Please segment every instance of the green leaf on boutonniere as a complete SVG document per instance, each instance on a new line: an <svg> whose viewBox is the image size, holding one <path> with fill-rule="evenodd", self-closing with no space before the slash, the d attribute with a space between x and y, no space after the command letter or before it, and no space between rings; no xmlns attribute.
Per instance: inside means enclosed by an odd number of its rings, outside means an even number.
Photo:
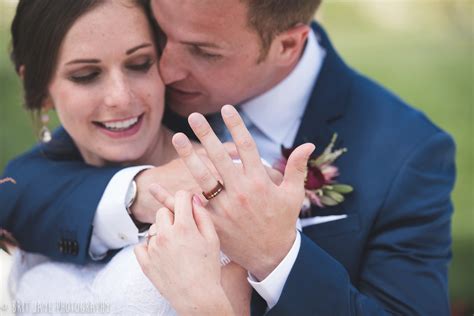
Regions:
<svg viewBox="0 0 474 316"><path fill-rule="evenodd" d="M344 196L341 194L335 191L328 191L324 193L331 198L336 201L336 202L341 203L344 201Z"/></svg>
<svg viewBox="0 0 474 316"><path fill-rule="evenodd" d="M339 193L344 194L350 193L354 190L353 189L350 185L340 184L334 184L330 186L334 189L333 190Z"/></svg>
<svg viewBox="0 0 474 316"><path fill-rule="evenodd" d="M325 205L328 206L334 206L340 203L338 203L338 202L328 196L324 195L320 197L321 202Z"/></svg>

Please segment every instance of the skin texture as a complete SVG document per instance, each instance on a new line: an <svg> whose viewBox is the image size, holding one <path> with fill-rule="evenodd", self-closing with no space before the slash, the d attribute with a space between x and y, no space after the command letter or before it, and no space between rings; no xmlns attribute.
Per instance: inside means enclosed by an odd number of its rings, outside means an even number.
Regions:
<svg viewBox="0 0 474 316"><path fill-rule="evenodd" d="M289 157L283 180L280 184L275 184L267 173L261 161L255 144L238 113L232 106L227 105L222 108L222 115L236 145L243 165L243 169L235 166L224 147L201 114L195 113L189 117L189 123L202 144L225 185L225 189L208 203L206 208L219 236L222 250L235 262L242 266L260 280L264 279L271 273L287 254L295 239L295 225L304 196L304 186L307 162L315 147L311 144L305 144L296 148ZM195 179L204 191L212 190L217 182L213 174L202 161L185 134L179 133L173 137L173 145ZM155 268L166 261L171 267L176 259L197 251L198 246L188 250L176 243L172 248L161 247L158 253L149 250L145 257L146 249L137 250L144 259L139 260L145 272L155 282L160 283L166 272ZM150 189L154 195L165 207L159 210L167 216L157 214L156 227L165 227L165 232L159 231L167 236L166 240L180 240L183 232L179 230L167 231L169 216L174 212L178 218L176 207L182 203L182 192L174 196L159 186L154 186ZM213 279L202 272L202 281L209 285L214 284ZM179 296L170 293L170 301L179 301ZM213 299L209 296L206 304L213 305ZM200 261L198 256L193 267L197 268ZM207 258L206 251L201 251L201 257ZM208 247L212 247L213 239L208 241ZM203 302L197 298L196 301Z"/></svg>
<svg viewBox="0 0 474 316"><path fill-rule="evenodd" d="M222 249L231 259L262 280L281 262L295 240L295 225L304 195L304 183L307 159L314 149L313 145L307 144L294 151L289 161L283 182L275 184L265 171L254 142L234 109L230 110L224 118L236 144L243 166L236 167L222 145L212 131L202 115L195 113L190 116L189 123L204 146L209 158L203 160L183 133L174 136L173 144L189 172L184 174L179 184L169 171L182 166L175 163L144 171L136 178L139 194L132 211L138 220L153 222L158 205L149 190L151 183L162 184L167 187L155 196L161 204L173 210L176 188L187 188L191 182L196 182L202 191L210 191L216 184L217 179L222 179L226 189L207 205L221 242ZM185 116L193 112L206 113L217 112L224 103L238 104L263 93L279 83L293 70L301 55L310 29L308 25L299 25L275 37L265 58L261 59L261 44L259 36L247 23L247 8L239 0L151 0L153 14L162 31L161 52L159 69L167 89L167 102L174 111ZM161 248L160 253L138 248L142 255L137 255L144 271L156 285L162 281L166 273L153 267L172 259L180 245L175 243L175 247ZM212 296L221 297L220 292L209 290L205 305L210 308L216 307ZM179 303L182 299L177 294L169 293L168 300ZM180 238L172 229L169 240ZM156 218L156 224L159 228L162 218ZM204 304L202 298L196 297L196 301ZM187 252L182 248L182 256ZM189 180L189 173L194 180Z"/></svg>
<svg viewBox="0 0 474 316"><path fill-rule="evenodd" d="M169 300L180 315L233 315L234 311L221 285L221 269L219 261L219 239L213 226L212 221L196 195L191 202L191 193L184 191L178 191L174 200L173 213L167 208L159 209L156 216L156 227L152 227L152 231L158 229L156 236L151 237L148 244L143 244L136 247L135 252L144 272L158 289L163 296ZM249 313L249 291L244 299L233 306L237 309L235 314L244 315ZM230 293L242 297L241 293Z"/></svg>
<svg viewBox="0 0 474 316"><path fill-rule="evenodd" d="M263 93L277 84L291 72L297 63L302 52L310 29L308 25L298 25L291 29L277 35L273 41L266 57L261 62L261 42L257 32L249 27L247 21L247 8L240 0L151 0L154 17L162 30L160 44L161 54L159 64L160 72L167 89L167 104L177 113L186 116L194 112L205 113L218 112L224 104L237 104ZM183 165L173 162L143 172L136 178L139 194L132 208L133 215L140 221L150 223L154 222L155 214L160 205L147 190L152 183L159 183L172 193L180 189L192 190L198 193L193 179L186 172L178 179L174 175Z"/></svg>
<svg viewBox="0 0 474 316"><path fill-rule="evenodd" d="M162 129L161 122L164 106L164 86L158 72L156 49L151 31L144 12L138 7L127 1L108 1L80 17L67 33L61 45L56 68L48 90L49 94L43 108L54 108L57 112L61 123L72 137L87 162L99 166L109 162L140 162L149 161L159 164L157 150L163 152L165 139L169 140L169 134ZM141 124L135 134L128 136L113 137L94 122L102 122L121 121L142 115Z"/></svg>
<svg viewBox="0 0 474 316"><path fill-rule="evenodd" d="M158 71L156 48L148 21L142 9L133 5L128 1L108 1L80 17L67 33L61 45L57 62L57 66L48 90L49 94L44 104L44 108L55 108L62 124L73 139L87 163L98 166L113 162L117 163L152 164L159 165L169 160L174 168L174 174L180 174L186 168L180 160L170 160L177 155L171 145L171 133L162 127L161 123L164 106L164 86ZM218 258L214 265L218 270L214 279L216 287L211 288L209 293L214 297L227 293L236 307L240 304L243 308L239 314L248 314L250 291L245 279L245 270L234 264L221 270ZM121 121L141 115L141 123L134 135L118 135L105 131L103 127L97 126L97 122ZM191 218L187 221L193 221L193 213L185 213ZM190 187L197 187L196 182L190 181ZM178 288L179 294L186 289ZM196 301L199 307L202 301ZM213 246L219 245L218 241ZM207 265L208 261L202 263Z"/></svg>
<svg viewBox="0 0 474 316"><path fill-rule="evenodd" d="M173 110L182 115L188 115L195 111L202 113L218 112L223 104L238 104L271 88L284 78L292 70L300 55L309 27L301 26L278 36L273 43L265 59L261 62L261 43L258 33L247 25L247 6L239 0L152 0L152 11L166 39L161 41L162 54L160 60L160 71L167 88L167 101Z"/></svg>

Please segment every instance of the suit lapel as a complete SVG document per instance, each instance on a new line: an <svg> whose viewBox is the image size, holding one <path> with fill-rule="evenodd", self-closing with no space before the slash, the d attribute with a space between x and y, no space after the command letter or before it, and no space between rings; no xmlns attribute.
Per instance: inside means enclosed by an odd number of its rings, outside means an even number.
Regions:
<svg viewBox="0 0 474 316"><path fill-rule="evenodd" d="M319 43L324 49L326 53L324 61L306 109L299 129L296 137L294 145L298 145L305 142L311 142L316 144L316 149L314 155L319 155L329 143L334 132L328 124L340 118L345 114L347 104L348 104L353 76L353 72L341 59L333 47L327 35L320 25L315 22L312 27L316 34ZM339 138L336 146L340 146L343 141Z"/></svg>

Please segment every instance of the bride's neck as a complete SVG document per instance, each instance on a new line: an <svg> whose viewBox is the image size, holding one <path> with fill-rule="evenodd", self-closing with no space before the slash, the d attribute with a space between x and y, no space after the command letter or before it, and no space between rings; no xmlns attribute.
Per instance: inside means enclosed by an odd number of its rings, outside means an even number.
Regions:
<svg viewBox="0 0 474 316"><path fill-rule="evenodd" d="M162 125L159 131L159 136L156 141L156 143L151 145L142 157L136 161L129 163L132 165L149 165L158 166L166 163L178 157L176 152L172 144L172 139L173 133L169 129Z"/></svg>
<svg viewBox="0 0 474 316"><path fill-rule="evenodd" d="M107 161L95 155L90 153L79 146L78 147L84 160L87 164L99 167L111 164L127 166L142 165L149 165L158 166L166 163L178 157L171 141L173 133L165 127L161 126L155 142L150 144L150 145L144 154L138 160L123 162L113 162Z"/></svg>

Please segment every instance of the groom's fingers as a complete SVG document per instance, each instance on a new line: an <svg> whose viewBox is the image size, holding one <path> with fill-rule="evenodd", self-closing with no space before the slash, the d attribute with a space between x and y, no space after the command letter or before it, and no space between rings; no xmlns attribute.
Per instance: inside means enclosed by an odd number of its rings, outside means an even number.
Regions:
<svg viewBox="0 0 474 316"><path fill-rule="evenodd" d="M284 176L284 179L282 185L294 188L303 188L305 179L307 175L307 163L309 158L315 147L312 143L307 143L297 147L291 154L286 165Z"/></svg>
<svg viewBox="0 0 474 316"><path fill-rule="evenodd" d="M260 175L265 175L265 171L255 142L236 109L231 105L224 105L221 110L222 117L232 137L244 166L244 171Z"/></svg>
<svg viewBox="0 0 474 316"><path fill-rule="evenodd" d="M224 180L225 181L230 181L235 178L236 174L231 156L224 145L220 141L203 115L199 113L192 113L188 119L189 124L205 149L209 158L213 162L214 166Z"/></svg>
<svg viewBox="0 0 474 316"><path fill-rule="evenodd" d="M217 181L216 179L209 169L199 156L194 150L192 145L186 135L182 133L178 133L173 136L172 143L178 154L185 164L188 169L191 173L202 190L205 192L211 191L216 185Z"/></svg>
<svg viewBox="0 0 474 316"><path fill-rule="evenodd" d="M149 190L153 197L156 199L163 205L172 211L174 211L174 206L175 202L174 201L174 197L164 188L161 185L154 183L149 186Z"/></svg>

